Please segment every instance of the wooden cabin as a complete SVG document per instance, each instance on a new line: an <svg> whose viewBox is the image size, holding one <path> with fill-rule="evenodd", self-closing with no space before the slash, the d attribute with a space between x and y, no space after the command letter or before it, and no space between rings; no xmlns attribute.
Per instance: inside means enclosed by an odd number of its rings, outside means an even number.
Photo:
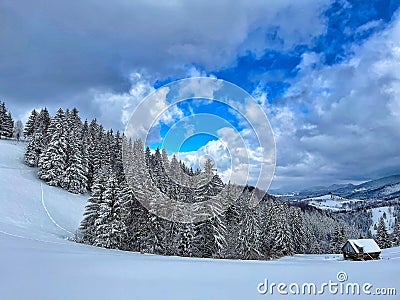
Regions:
<svg viewBox="0 0 400 300"><path fill-rule="evenodd" d="M373 239L349 239L342 248L343 256L345 260L349 259L356 260L374 260L380 258L381 249Z"/></svg>

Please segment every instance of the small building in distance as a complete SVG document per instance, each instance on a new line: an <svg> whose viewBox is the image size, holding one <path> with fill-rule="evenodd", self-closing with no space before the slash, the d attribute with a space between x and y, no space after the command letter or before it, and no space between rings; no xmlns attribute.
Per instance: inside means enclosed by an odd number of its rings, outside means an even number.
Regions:
<svg viewBox="0 0 400 300"><path fill-rule="evenodd" d="M349 239L342 248L343 255L344 259L361 260L374 260L380 258L381 249L373 239Z"/></svg>

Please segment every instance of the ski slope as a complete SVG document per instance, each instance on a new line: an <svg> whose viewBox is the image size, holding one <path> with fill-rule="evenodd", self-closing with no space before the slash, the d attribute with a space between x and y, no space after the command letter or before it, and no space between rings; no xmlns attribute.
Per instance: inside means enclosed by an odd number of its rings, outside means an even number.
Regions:
<svg viewBox="0 0 400 300"><path fill-rule="evenodd" d="M301 284L305 282L314 283L317 287L331 280L339 283L336 275L340 272L346 272L347 282L362 284L371 283L374 288L397 288L397 296L367 296L371 299L399 299L400 289L400 247L384 250L381 261L355 262L343 261L340 255L298 255L273 261L241 261L167 257L110 250L74 243L67 239L76 229L82 217L86 200L85 196L74 195L57 188L47 186L35 177L36 170L23 165L23 145L12 141L0 141L0 299L150 299L285 299L291 295L282 295L272 288L273 293L259 294L258 285L264 283L267 278L269 283ZM325 290L323 295L294 295L295 299L365 299L366 295L334 295Z"/></svg>

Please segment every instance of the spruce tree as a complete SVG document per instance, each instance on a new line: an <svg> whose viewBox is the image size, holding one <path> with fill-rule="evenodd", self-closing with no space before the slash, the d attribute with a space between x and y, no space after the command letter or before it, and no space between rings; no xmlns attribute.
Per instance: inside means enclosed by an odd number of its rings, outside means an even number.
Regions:
<svg viewBox="0 0 400 300"><path fill-rule="evenodd" d="M287 218L287 206L283 204L277 203L274 205L274 209L273 216L271 226L273 229L270 233L269 237L270 249L270 257L279 257L294 254L293 239L290 228L289 222Z"/></svg>
<svg viewBox="0 0 400 300"><path fill-rule="evenodd" d="M123 243L123 238L125 235L125 227L122 220L121 211L121 207L118 195L118 183L115 175L111 175L106 185L103 198L99 204L98 216L95 221L95 238L94 245L101 247L118 249L122 249Z"/></svg>
<svg viewBox="0 0 400 300"><path fill-rule="evenodd" d="M8 111L4 102L0 104L0 138L1 140L1 136L8 137L6 138L11 138L13 134L14 124L14 122L9 111Z"/></svg>
<svg viewBox="0 0 400 300"><path fill-rule="evenodd" d="M75 108L70 112L66 116L67 129L66 127L67 153L66 168L61 183L61 187L73 193L77 194L86 192L88 187L87 178L88 169L87 163L85 160L85 156L82 138L82 128L83 126L76 108Z"/></svg>
<svg viewBox="0 0 400 300"><path fill-rule="evenodd" d="M38 165L39 167L38 174L39 178L45 181L50 185L56 186L60 186L64 179L63 176L65 171L67 167L67 148L66 129L66 125L65 114L61 108L57 112L54 118L53 118L49 127L49 130L51 130L51 137L50 142L46 150L40 156Z"/></svg>
<svg viewBox="0 0 400 300"><path fill-rule="evenodd" d="M88 201L86 206L83 220L81 221L80 228L81 241L90 244L94 244L96 235L95 228L95 223L99 215L99 206L102 201L103 203L106 182L103 175L98 174L94 181L92 189L92 194Z"/></svg>
<svg viewBox="0 0 400 300"><path fill-rule="evenodd" d="M382 249L391 247L391 243L390 239L385 223L384 218L381 216L379 220L376 236L376 241L380 248L382 248Z"/></svg>
<svg viewBox="0 0 400 300"><path fill-rule="evenodd" d="M38 166L39 157L43 152L46 148L49 142L49 137L48 128L50 124L50 116L47 109L43 108L40 112L35 119L34 125L33 126L34 130L28 142L24 157L26 164L32 167Z"/></svg>
<svg viewBox="0 0 400 300"><path fill-rule="evenodd" d="M163 148L161 153L162 159L163 167L166 173L169 173L170 161L169 163L168 155L166 149Z"/></svg>
<svg viewBox="0 0 400 300"><path fill-rule="evenodd" d="M4 102L0 102L0 139L4 132L4 127L6 116L7 111Z"/></svg>
<svg viewBox="0 0 400 300"><path fill-rule="evenodd" d="M194 253L194 249L193 242L195 234L195 227L194 223L183 223L176 227L180 229L178 229L178 232L174 242L175 242L177 250L176 249L176 254L180 256L192 257Z"/></svg>
<svg viewBox="0 0 400 300"><path fill-rule="evenodd" d="M305 230L302 215L300 209L296 208L291 208L289 212L289 216L290 216L289 220L291 228L291 231L293 239L293 245L294 253L304 253L305 251ZM344 242L342 238L341 243ZM342 246L341 244L340 247Z"/></svg>
<svg viewBox="0 0 400 300"><path fill-rule="evenodd" d="M23 133L24 137L26 138L30 137L34 134L35 130L35 127L36 119L38 115L37 111L34 108L31 113L25 125L25 127Z"/></svg>
<svg viewBox="0 0 400 300"><path fill-rule="evenodd" d="M135 244L135 240L141 239L137 232L135 224L137 222L139 222L139 219L135 219L139 216L136 213L135 200L132 193L131 189L125 181L120 183L118 194L120 204L121 218L124 228L125 235L123 236L122 241L122 249L127 250L139 251L139 247Z"/></svg>
<svg viewBox="0 0 400 300"><path fill-rule="evenodd" d="M212 220L206 218L206 220L199 222L195 224L195 235L193 239L193 252L196 257L212 257L215 252L215 247L216 247L213 233L213 229Z"/></svg>
<svg viewBox="0 0 400 300"><path fill-rule="evenodd" d="M396 220L396 222L393 233L393 245L396 246L400 246L400 221Z"/></svg>
<svg viewBox="0 0 400 300"><path fill-rule="evenodd" d="M261 233L255 211L248 206L249 200L250 195L246 194L239 201L238 212L239 216L238 233L238 238L236 244L236 253L240 259L255 259L260 258L261 254L260 250L261 246L260 233Z"/></svg>
<svg viewBox="0 0 400 300"><path fill-rule="evenodd" d="M341 249L345 242L345 238L344 229L343 227L337 226L334 231L332 235L332 239L331 243L332 249L331 253L338 253L342 250Z"/></svg>
<svg viewBox="0 0 400 300"><path fill-rule="evenodd" d="M63 174L63 179L61 182L61 186L68 191L77 194L84 194L87 190L87 176L86 178L87 171L87 167L84 161L84 153L82 153L82 147L74 141L73 141L72 145L73 149L69 157L68 164L64 173Z"/></svg>

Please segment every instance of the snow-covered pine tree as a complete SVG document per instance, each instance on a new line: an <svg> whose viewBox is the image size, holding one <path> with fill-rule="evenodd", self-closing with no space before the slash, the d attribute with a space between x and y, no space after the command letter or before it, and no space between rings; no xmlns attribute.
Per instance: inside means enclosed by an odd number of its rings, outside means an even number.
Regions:
<svg viewBox="0 0 400 300"><path fill-rule="evenodd" d="M169 184L168 180L163 164L163 160L161 152L159 148L157 148L154 154L151 158L151 171L152 179L155 184L164 194L168 194L169 190Z"/></svg>
<svg viewBox="0 0 400 300"><path fill-rule="evenodd" d="M385 223L384 218L381 216L379 220L378 226L376 234L376 241L380 248L382 248L382 249L391 247L391 243L390 239Z"/></svg>
<svg viewBox="0 0 400 300"><path fill-rule="evenodd" d="M212 257L215 252L215 242L213 234L213 227L212 222L209 218L205 220L195 224L195 235L193 241L193 250L194 256L199 257Z"/></svg>
<svg viewBox="0 0 400 300"><path fill-rule="evenodd" d="M103 167L107 168L111 168L111 170L113 170L114 162L114 156L112 152L113 146L115 142L115 140L114 133L112 129L109 129L105 134L101 142L104 146L102 149L103 153L102 154L102 158L101 162Z"/></svg>
<svg viewBox="0 0 400 300"><path fill-rule="evenodd" d="M93 183L93 178L97 173L101 173L103 169L109 168L108 160L106 151L107 145L107 136L104 130L103 126L98 124L96 119L93 119L89 126L89 144L88 151L89 155L88 164L89 171L88 172L88 185L90 190Z"/></svg>
<svg viewBox="0 0 400 300"><path fill-rule="evenodd" d="M213 256L219 258L225 258L229 256L230 251L227 236L233 233L228 230L229 226L227 218L226 209L232 205L236 201L233 198L235 194L234 192L234 188L229 182L225 187L218 175L214 175L213 179L211 180L212 194L213 194L211 204L210 210L213 216L211 220L213 234L213 238L215 246Z"/></svg>
<svg viewBox="0 0 400 300"><path fill-rule="evenodd" d="M293 247L294 253L304 253L305 251L305 232L304 224L302 216L300 209L295 207L291 207L289 213L289 218L291 229L293 240Z"/></svg>
<svg viewBox="0 0 400 300"><path fill-rule="evenodd" d="M137 228L139 224L136 222L140 222L136 204L136 200L133 198L133 194L131 189L124 180L120 185L118 193L119 203L120 201L121 218L124 228L124 232L125 234L122 238L122 242L121 249L127 250L140 251L140 247L137 246L135 242L138 242L141 238L138 232Z"/></svg>
<svg viewBox="0 0 400 300"><path fill-rule="evenodd" d="M176 252L175 254L181 256L190 257L194 256L193 255L194 250L193 243L195 232L195 224L193 223L182 223L177 226L178 230L175 240L174 239L175 244Z"/></svg>
<svg viewBox="0 0 400 300"><path fill-rule="evenodd" d="M36 119L38 115L37 111L34 108L30 114L24 128L23 134L25 138L31 137L34 133L35 131L35 127Z"/></svg>
<svg viewBox="0 0 400 300"><path fill-rule="evenodd" d="M238 237L236 245L236 253L240 259L258 259L262 257L261 250L261 242L260 238L261 232L257 218L257 215L253 209L249 207L249 203L252 195L246 188L242 196L238 200L238 213L239 217L238 232Z"/></svg>
<svg viewBox="0 0 400 300"><path fill-rule="evenodd" d="M161 153L162 159L163 167L166 173L170 172L169 171L170 164L167 152L165 148L163 148Z"/></svg>
<svg viewBox="0 0 400 300"><path fill-rule="evenodd" d="M287 217L287 205L278 202L273 206L274 210L271 222L271 228L274 228L270 232L269 238L268 238L270 246L270 257L280 257L294 254L293 244L292 242L293 238L291 234L290 225L289 221Z"/></svg>
<svg viewBox="0 0 400 300"><path fill-rule="evenodd" d="M103 203L106 182L104 176L99 172L95 178L94 183L92 187L92 194L87 203L85 210L84 217L80 225L80 236L79 240L85 243L94 244L95 240L95 222L99 215L99 206L102 201Z"/></svg>
<svg viewBox="0 0 400 300"><path fill-rule="evenodd" d="M6 117L7 110L6 109L5 104L4 102L0 102L0 140L4 132L4 129L3 129Z"/></svg>
<svg viewBox="0 0 400 300"><path fill-rule="evenodd" d="M121 204L119 200L119 188L116 176L112 174L106 185L103 198L99 204L98 216L95 221L95 227L94 231L95 235L94 246L117 249L122 249L124 236L126 235L125 231L125 227L122 220L121 211Z"/></svg>
<svg viewBox="0 0 400 300"><path fill-rule="evenodd" d="M80 133L81 151L83 168L85 169L86 185L86 189L90 191L90 187L89 176L91 176L89 167L90 155L89 148L90 144L89 125L87 120L85 120L82 126L82 129Z"/></svg>
<svg viewBox="0 0 400 300"><path fill-rule="evenodd" d="M157 215L159 209L163 209L159 205L159 199L153 198L155 195L151 193L150 195L144 193L145 188L138 188L135 192L135 197L141 201L145 200L150 203L151 212L148 211L148 205L145 209L135 198L134 205L135 224L130 224L130 231L135 233L138 237L133 243L133 248L137 251L148 253L166 254L165 230L164 223ZM131 156L132 154L132 161L124 166L129 168L126 170L128 182L138 187L151 187L155 188L151 178L150 169L146 166L150 165L151 153L148 147L145 155L143 142L139 139L134 141Z"/></svg>
<svg viewBox="0 0 400 300"><path fill-rule="evenodd" d="M215 168L213 161L209 158L207 158L204 164L204 168L203 166L204 172L204 173L208 176L206 177L211 179L214 174L214 166Z"/></svg>
<svg viewBox="0 0 400 300"><path fill-rule="evenodd" d="M239 256L236 252L236 245L238 241L239 227L239 221L238 205L236 201L233 201L227 208L225 212L226 228L227 235L226 236L227 247L228 251L225 255L225 259L226 258L234 259L239 257Z"/></svg>
<svg viewBox="0 0 400 300"><path fill-rule="evenodd" d="M394 247L395 246L400 246L400 221L396 219L396 221L393 233L393 239L392 239Z"/></svg>
<svg viewBox="0 0 400 300"><path fill-rule="evenodd" d="M165 253L165 249L164 238L163 239L164 232L162 223L162 219L153 213L149 211L147 215L148 218L145 223L146 227L145 232L146 233L143 240L141 251L145 253L159 254L161 255Z"/></svg>
<svg viewBox="0 0 400 300"><path fill-rule="evenodd" d="M77 194L84 194L87 190L87 176L86 178L87 170L87 166L84 160L84 155L82 152L82 147L76 140L72 140L70 144L71 153L70 153L67 166L62 176L61 187L65 189L70 192Z"/></svg>
<svg viewBox="0 0 400 300"><path fill-rule="evenodd" d="M107 147L108 147L108 139L107 134L104 129L102 125L99 125L98 134L96 138L95 139L95 143L96 147L93 152L92 155L93 155L94 173L101 172L102 169L106 169L110 167Z"/></svg>
<svg viewBox="0 0 400 300"><path fill-rule="evenodd" d="M332 248L331 252L334 253L338 253L341 251L341 247L344 245L345 241L345 239L344 228L340 226L337 226L332 234L331 246Z"/></svg>
<svg viewBox="0 0 400 300"><path fill-rule="evenodd" d="M135 175L134 181L138 183L146 181L145 180L146 176L148 173L145 157L144 148L143 142L139 139L134 141L133 145L131 161L130 167L135 169Z"/></svg>
<svg viewBox="0 0 400 300"><path fill-rule="evenodd" d="M172 157L170 164L169 173L169 177L175 182L179 182L179 181L180 171L179 173L180 168L179 163L175 155L175 153Z"/></svg>
<svg viewBox="0 0 400 300"><path fill-rule="evenodd" d="M148 253L161 254L165 254L166 250L165 248L166 244L166 221L159 217L161 211L165 209L162 202L158 199L156 194L152 193L151 195L147 195L147 198L150 204L147 216L148 218L146 223L147 229L146 227L147 233L144 243L144 251ZM152 185L151 179L147 179L144 184L148 186Z"/></svg>
<svg viewBox="0 0 400 300"><path fill-rule="evenodd" d="M49 142L48 133L48 128L50 124L50 116L48 112L47 108L43 108L40 112L35 119L35 121L33 126L34 130L29 140L25 153L25 158L24 156L25 161L29 166L34 167L38 165L39 156L41 155L46 148Z"/></svg>
<svg viewBox="0 0 400 300"><path fill-rule="evenodd" d="M125 139L126 141L126 138L124 134L121 135L119 131L117 131L112 145L112 149L113 157L112 164L113 170L117 177L118 183L124 182L125 178L122 157L122 144Z"/></svg>
<svg viewBox="0 0 400 300"><path fill-rule="evenodd" d="M55 116L51 121L49 128L50 133L51 131L51 137L50 142L46 150L40 156L38 165L39 167L38 174L39 178L45 181L50 185L56 186L60 186L63 180L63 176L65 171L67 167L67 149L66 128L65 112L60 108L57 112Z"/></svg>
<svg viewBox="0 0 400 300"><path fill-rule="evenodd" d="M318 240L313 233L310 233L310 235L306 237L309 237L308 242L309 247L307 248L306 249L306 253L313 254L319 254L323 253L321 249L320 244Z"/></svg>
<svg viewBox="0 0 400 300"><path fill-rule="evenodd" d="M151 164L151 158L152 156L150 148L147 146L145 150L145 154L144 152L146 165L150 170Z"/></svg>
<svg viewBox="0 0 400 300"><path fill-rule="evenodd" d="M223 213L223 204L219 203L220 202L216 202L212 204L212 211L213 217L211 220L212 229L213 237L213 244L215 245L213 253L213 257L218 258L223 258L227 256L227 244L226 237L228 233L227 230L225 217Z"/></svg>
<svg viewBox="0 0 400 300"><path fill-rule="evenodd" d="M14 122L9 111L8 111L4 102L0 104L0 140L2 136L9 138L11 138L13 134Z"/></svg>
<svg viewBox="0 0 400 300"><path fill-rule="evenodd" d="M62 176L61 187L73 193L79 194L87 192L87 164L85 160L83 150L84 150L82 140L82 122L75 107L71 112L66 115L66 122L68 127L66 128L67 144L67 152L66 169Z"/></svg>
<svg viewBox="0 0 400 300"><path fill-rule="evenodd" d="M31 167L33 167L37 166L38 160L38 148L36 147L37 143L36 144L36 140L34 137L30 139L26 147L25 153L24 156L24 160L27 165Z"/></svg>

